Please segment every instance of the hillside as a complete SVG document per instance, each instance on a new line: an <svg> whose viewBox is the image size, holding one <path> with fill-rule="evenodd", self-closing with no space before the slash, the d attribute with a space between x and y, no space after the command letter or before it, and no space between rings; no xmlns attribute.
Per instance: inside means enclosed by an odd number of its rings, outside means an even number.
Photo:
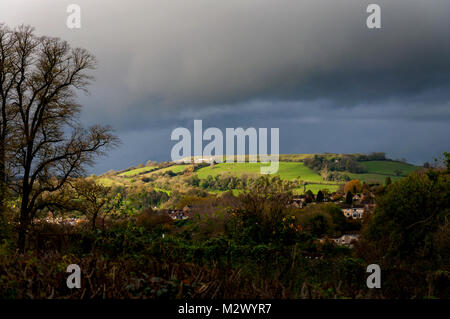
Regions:
<svg viewBox="0 0 450 319"><path fill-rule="evenodd" d="M279 162L279 169L277 173L281 179L291 180L296 179L301 180L307 183L306 188L314 192L316 192L321 189L326 188L330 191L335 191L338 187L338 183L324 181L320 175L310 169L300 162ZM256 176L260 175L260 170L262 166L266 166L269 164L259 163L220 163L222 164L217 164L212 167L210 166L202 168L195 172L200 179L208 178L208 175L213 176L226 174L235 176L250 175ZM298 192L303 191L299 189Z"/></svg>
<svg viewBox="0 0 450 319"><path fill-rule="evenodd" d="M209 175L215 176L221 174L232 174L238 176L244 174L260 174L260 170L262 166L266 166L269 164L259 163L220 163L222 164L217 164L213 167L208 166L200 169L196 172L199 178L205 178ZM321 182L322 178L318 174L306 167L303 163L291 162L280 162L279 165L278 175L283 179L291 180L295 178L313 182Z"/></svg>
<svg viewBox="0 0 450 319"><path fill-rule="evenodd" d="M98 182L106 186L135 186L144 184L156 188L165 189L169 191L175 189L183 189L184 182L183 177L190 176L197 176L201 181L210 177L230 176L241 177L245 175L249 177L256 177L260 175L260 167L269 164L259 163L219 163L212 166L208 166L195 169L192 164L182 164L167 163L129 169L121 172L104 174L98 178ZM300 180L305 183L305 188L296 189L300 193L307 189L315 193L322 189L327 189L335 192L344 181L327 181L323 179L319 171L311 169L304 164L303 160L319 155L329 159L347 156L360 157L365 154L336 154L326 153L324 154L288 154L280 155L280 161L278 175L284 180ZM388 160L366 160L357 162L364 168L364 173L353 173L346 171L340 172L352 179L358 179L364 182L377 182L384 183L388 175L393 181L406 176L418 167L407 163ZM209 190L213 193L218 191Z"/></svg>
<svg viewBox="0 0 450 319"><path fill-rule="evenodd" d="M405 176L417 169L417 167L413 165L407 163L391 161L371 161L367 162L361 162L362 165L367 169L369 173L384 175L397 175L396 170L400 170L399 176Z"/></svg>
<svg viewBox="0 0 450 319"><path fill-rule="evenodd" d="M388 175L392 180L396 180L406 176L417 169L418 167L407 163L392 161L369 161L365 162L361 162L361 165L364 166L367 171L366 173L360 174L348 173L354 179L358 179L362 181L377 181L383 183Z"/></svg>

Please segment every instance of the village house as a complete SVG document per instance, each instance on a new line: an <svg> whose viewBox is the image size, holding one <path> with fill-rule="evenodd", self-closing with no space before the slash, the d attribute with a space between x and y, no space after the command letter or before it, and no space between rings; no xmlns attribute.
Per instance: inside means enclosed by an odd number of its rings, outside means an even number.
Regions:
<svg viewBox="0 0 450 319"><path fill-rule="evenodd" d="M188 219L189 217L189 213L191 208L187 205L182 209L184 210L172 210L169 212L169 216L173 219L177 220L181 220Z"/></svg>
<svg viewBox="0 0 450 319"><path fill-rule="evenodd" d="M196 163L211 163L215 162L215 158L213 157L204 158L200 157L185 157L177 160L173 160L174 163L179 164L190 163L193 161Z"/></svg>
<svg viewBox="0 0 450 319"><path fill-rule="evenodd" d="M362 207L355 207L351 208L343 208L342 210L346 218L358 219L362 219L364 217L365 213L365 209Z"/></svg>
<svg viewBox="0 0 450 319"><path fill-rule="evenodd" d="M215 161L213 157L208 157L210 158L195 158L195 163L213 163Z"/></svg>
<svg viewBox="0 0 450 319"><path fill-rule="evenodd" d="M169 212L169 215L172 219L177 220L182 220L190 218L182 211L184 210L173 210Z"/></svg>

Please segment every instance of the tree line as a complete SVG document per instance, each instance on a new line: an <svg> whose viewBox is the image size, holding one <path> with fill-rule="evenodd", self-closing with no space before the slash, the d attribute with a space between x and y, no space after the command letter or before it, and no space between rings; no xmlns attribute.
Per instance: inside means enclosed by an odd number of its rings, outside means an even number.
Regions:
<svg viewBox="0 0 450 319"><path fill-rule="evenodd" d="M347 155L340 157L327 158L327 157L319 155L314 155L314 157L305 159L304 162L305 165L316 172L325 171L335 171L339 172L346 171L353 173L362 173L366 172L365 168L359 163L355 157Z"/></svg>

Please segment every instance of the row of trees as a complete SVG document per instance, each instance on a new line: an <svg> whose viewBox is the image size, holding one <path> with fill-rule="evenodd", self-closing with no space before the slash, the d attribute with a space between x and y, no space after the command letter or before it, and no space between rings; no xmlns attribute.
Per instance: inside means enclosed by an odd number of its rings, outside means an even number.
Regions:
<svg viewBox="0 0 450 319"><path fill-rule="evenodd" d="M355 159L358 161L382 161L387 160L386 155L384 152L374 152L367 154L363 154L355 155Z"/></svg>
<svg viewBox="0 0 450 319"><path fill-rule="evenodd" d="M208 175L205 179L201 179L196 175L189 176L186 180L187 184L191 186L199 187L206 190L206 189L219 190L224 191L236 189L245 189L251 186L251 185L259 183L262 177L255 177L244 175L240 176L236 176L232 175L223 174L214 176ZM294 180L290 181L286 180L280 180L284 185L292 189L294 188L298 188L304 184L301 180Z"/></svg>
<svg viewBox="0 0 450 319"><path fill-rule="evenodd" d="M353 173L365 173L365 168L352 156L347 156L328 158L324 156L314 155L314 157L305 159L304 164L309 168L317 172L324 170L327 172L330 171L340 171L338 172L347 171Z"/></svg>
<svg viewBox="0 0 450 319"><path fill-rule="evenodd" d="M77 91L85 91L92 79L89 72L95 68L96 60L88 51L80 48L71 48L68 43L57 38L36 36L32 27L22 25L14 30L0 24L0 197L1 213L5 212L9 194L20 198L20 214L18 224L18 246L20 251L24 251L27 229L37 212L53 204L48 194L58 191L72 178L83 176L86 165L91 164L96 156L102 154L106 148L116 145L118 141L110 127L94 126L88 129L83 128L77 120L81 107L75 100Z"/></svg>

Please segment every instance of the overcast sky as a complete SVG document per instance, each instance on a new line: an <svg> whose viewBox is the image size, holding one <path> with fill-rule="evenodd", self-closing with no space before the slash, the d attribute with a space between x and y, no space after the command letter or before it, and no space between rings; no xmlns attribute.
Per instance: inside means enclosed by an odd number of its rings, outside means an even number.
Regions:
<svg viewBox="0 0 450 319"><path fill-rule="evenodd" d="M180 126L192 128L194 119L203 119L203 127L257 127L280 127L280 153L338 152L342 153L384 151L392 158L403 158L420 165L450 148L450 1L446 0L369 0L295 0L133 0L121 1L99 0L0 0L0 21L12 27L22 24L35 26L37 34L62 37L72 45L86 48L97 57L99 64L89 95L80 95L79 100L84 106L81 120L86 126L98 123L112 125L123 142L122 146L103 159L93 168L93 172L100 173L110 169L121 169L150 160L170 160L170 151L174 143L170 139L171 130ZM368 29L366 8L371 2L381 5L381 29ZM66 28L67 6L73 2L81 7L81 29Z"/></svg>

